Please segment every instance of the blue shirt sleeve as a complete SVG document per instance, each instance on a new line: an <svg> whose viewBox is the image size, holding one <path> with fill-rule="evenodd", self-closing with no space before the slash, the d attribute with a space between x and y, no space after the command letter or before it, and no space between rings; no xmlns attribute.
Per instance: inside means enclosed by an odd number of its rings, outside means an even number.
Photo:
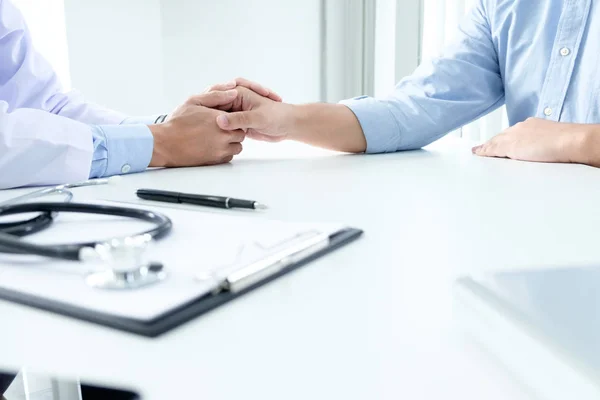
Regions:
<svg viewBox="0 0 600 400"><path fill-rule="evenodd" d="M154 142L152 134L147 125L137 124L128 124L126 125L100 125L92 126L93 146L94 149L90 174L90 178L96 178L144 171L148 166L151 160Z"/></svg>
<svg viewBox="0 0 600 400"><path fill-rule="evenodd" d="M492 111L504 103L504 91L497 54L495 48L487 15L486 0L478 0L477 4L463 21L460 26L457 38L454 43L446 48L442 56L419 66L414 74L404 79L397 85L393 94L385 98L360 97L341 102L353 111L360 123L367 141L367 153L390 152L420 148L438 139L448 133Z"/></svg>

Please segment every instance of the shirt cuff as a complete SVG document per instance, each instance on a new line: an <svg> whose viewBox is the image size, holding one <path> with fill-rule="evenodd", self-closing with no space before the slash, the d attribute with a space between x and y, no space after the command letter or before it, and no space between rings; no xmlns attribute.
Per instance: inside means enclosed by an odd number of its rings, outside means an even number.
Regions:
<svg viewBox="0 0 600 400"><path fill-rule="evenodd" d="M356 116L360 124L367 143L366 153L380 153L397 151L400 146L401 133L398 123L385 102L365 96L355 98L339 102L348 107Z"/></svg>
<svg viewBox="0 0 600 400"><path fill-rule="evenodd" d="M147 116L129 117L125 118L121 123L121 125L130 125L135 124L150 125L154 124L159 115L154 115L156 116Z"/></svg>
<svg viewBox="0 0 600 400"><path fill-rule="evenodd" d="M90 178L96 178L144 171L148 166L152 158L154 140L150 129L145 125L139 125L102 125L92 126L93 145L94 149Z"/></svg>

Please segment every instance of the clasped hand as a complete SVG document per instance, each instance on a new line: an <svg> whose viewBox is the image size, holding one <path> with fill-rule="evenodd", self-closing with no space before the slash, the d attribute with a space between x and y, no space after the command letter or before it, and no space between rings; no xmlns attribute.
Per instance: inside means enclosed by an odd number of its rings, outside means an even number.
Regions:
<svg viewBox="0 0 600 400"><path fill-rule="evenodd" d="M229 112L239 112L244 111L264 101L268 103L281 103L281 97L270 90L256 83L242 78L238 78L230 82L212 86L203 93L189 98L172 112L163 124L151 125L150 129L154 138L154 147L150 167L181 167L211 165L230 162L234 156L240 154L243 148L242 143L247 135L257 139L261 139L260 132L250 129L243 129L233 128L231 124L225 125L216 122Z"/></svg>
<svg viewBox="0 0 600 400"><path fill-rule="evenodd" d="M154 151L150 166L196 166L230 162L243 148L242 143L246 137L271 142L289 139L302 140L298 135L302 121L311 120L302 111L289 104L283 103L277 94L253 82L240 78L231 82L213 86L202 94L191 97L171 114L165 123L150 126L154 139ZM600 148L600 125L560 123L542 119L531 118L513 126L484 144L473 149L476 155L488 157L501 157L527 161L544 162L579 163L600 166L597 148ZM366 147L358 144L351 149Z"/></svg>

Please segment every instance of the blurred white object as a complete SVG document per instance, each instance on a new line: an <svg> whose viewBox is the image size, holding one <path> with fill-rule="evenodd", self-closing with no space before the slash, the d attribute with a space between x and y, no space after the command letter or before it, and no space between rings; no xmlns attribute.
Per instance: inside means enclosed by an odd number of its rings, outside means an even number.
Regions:
<svg viewBox="0 0 600 400"><path fill-rule="evenodd" d="M600 332L600 314L596 311L600 293L597 289L600 284L600 267L578 268L570 268L504 272L482 276L461 278L458 282L454 293L456 302L455 310L459 327L508 368L510 372L538 398L550 400L574 399L589 400L600 398L600 343L597 339Z"/></svg>
<svg viewBox="0 0 600 400"><path fill-rule="evenodd" d="M52 379L47 376L30 372L24 368L17 376L13 383L4 395L7 400L81 400L81 394L78 382L64 381L59 381Z"/></svg>

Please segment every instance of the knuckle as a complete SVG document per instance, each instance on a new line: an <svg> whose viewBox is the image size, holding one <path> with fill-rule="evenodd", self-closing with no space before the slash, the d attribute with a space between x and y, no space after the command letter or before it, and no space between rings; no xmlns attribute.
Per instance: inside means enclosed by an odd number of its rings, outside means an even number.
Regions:
<svg viewBox="0 0 600 400"><path fill-rule="evenodd" d="M233 144L240 143L242 142L245 135L244 133L239 133L239 131L230 131L227 138L227 142Z"/></svg>
<svg viewBox="0 0 600 400"><path fill-rule="evenodd" d="M222 160L223 163L228 163L232 161L233 160L233 156L231 155L224 157Z"/></svg>

